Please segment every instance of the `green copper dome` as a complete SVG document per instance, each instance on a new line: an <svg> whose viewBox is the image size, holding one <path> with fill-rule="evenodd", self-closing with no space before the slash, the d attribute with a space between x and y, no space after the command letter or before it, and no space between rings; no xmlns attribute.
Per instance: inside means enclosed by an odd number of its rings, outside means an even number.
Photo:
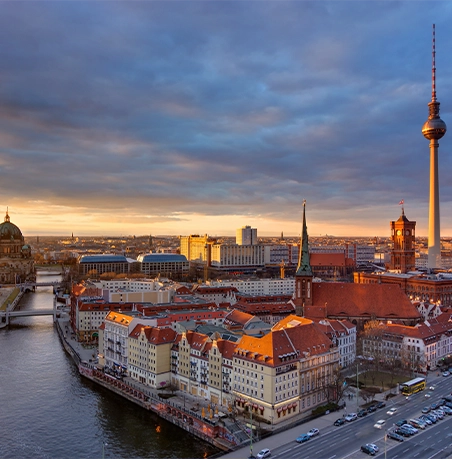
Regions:
<svg viewBox="0 0 452 459"><path fill-rule="evenodd" d="M23 236L19 228L15 225L10 222L10 218L7 212L3 222L0 226L0 240L22 240Z"/></svg>

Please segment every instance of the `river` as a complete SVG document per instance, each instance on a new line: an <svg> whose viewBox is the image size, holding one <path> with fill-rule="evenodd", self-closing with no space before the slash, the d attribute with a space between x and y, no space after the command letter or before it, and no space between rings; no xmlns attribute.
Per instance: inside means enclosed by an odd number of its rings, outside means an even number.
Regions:
<svg viewBox="0 0 452 459"><path fill-rule="evenodd" d="M217 451L214 447L199 440L155 415L80 376L71 358L65 353L53 324L51 316L13 318L9 327L0 330L0 458L68 459L81 458L205 458ZM21 301L20 309L49 309L53 303L52 288L39 287L36 292L26 294ZM38 276L38 281L54 281L59 277Z"/></svg>

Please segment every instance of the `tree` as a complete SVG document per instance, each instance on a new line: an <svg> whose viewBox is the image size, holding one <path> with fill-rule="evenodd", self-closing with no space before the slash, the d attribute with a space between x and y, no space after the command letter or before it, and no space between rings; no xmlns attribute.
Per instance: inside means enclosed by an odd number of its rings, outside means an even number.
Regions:
<svg viewBox="0 0 452 459"><path fill-rule="evenodd" d="M420 373L424 372L426 368L425 359L424 355L421 353L421 349L413 344L408 344L407 342L403 342L400 353L400 357L401 365L406 371L410 372L413 377L416 372Z"/></svg>
<svg viewBox="0 0 452 459"><path fill-rule="evenodd" d="M338 365L332 370L331 374L326 373L322 374L319 378L319 385L326 398L328 403L333 402L339 404L344 397L345 391L349 388L344 377L341 373Z"/></svg>

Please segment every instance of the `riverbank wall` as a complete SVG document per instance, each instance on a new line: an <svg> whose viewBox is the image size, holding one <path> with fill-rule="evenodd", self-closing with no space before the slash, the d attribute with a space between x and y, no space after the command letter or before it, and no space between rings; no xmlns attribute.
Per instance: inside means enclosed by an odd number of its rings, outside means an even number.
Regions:
<svg viewBox="0 0 452 459"><path fill-rule="evenodd" d="M138 383L130 384L126 381L118 379L104 372L94 364L89 362L92 350L86 350L86 355L81 355L77 348L81 344L76 342L67 326L57 320L55 324L61 342L65 350L72 358L82 376L107 389L166 420L223 451L229 451L236 448L241 442L240 436L236 436L233 431L227 427L225 422L219 419L208 419L198 412L181 406L151 392L139 387Z"/></svg>

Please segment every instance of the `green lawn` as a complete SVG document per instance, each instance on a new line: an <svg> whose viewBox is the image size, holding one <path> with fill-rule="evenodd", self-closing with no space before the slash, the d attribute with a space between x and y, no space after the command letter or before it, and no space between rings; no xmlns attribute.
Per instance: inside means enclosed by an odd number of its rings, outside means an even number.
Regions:
<svg viewBox="0 0 452 459"><path fill-rule="evenodd" d="M382 372L368 371L359 374L359 382L362 387L378 387L385 391L395 387L397 385L411 379L411 375L407 374L399 374Z"/></svg>

